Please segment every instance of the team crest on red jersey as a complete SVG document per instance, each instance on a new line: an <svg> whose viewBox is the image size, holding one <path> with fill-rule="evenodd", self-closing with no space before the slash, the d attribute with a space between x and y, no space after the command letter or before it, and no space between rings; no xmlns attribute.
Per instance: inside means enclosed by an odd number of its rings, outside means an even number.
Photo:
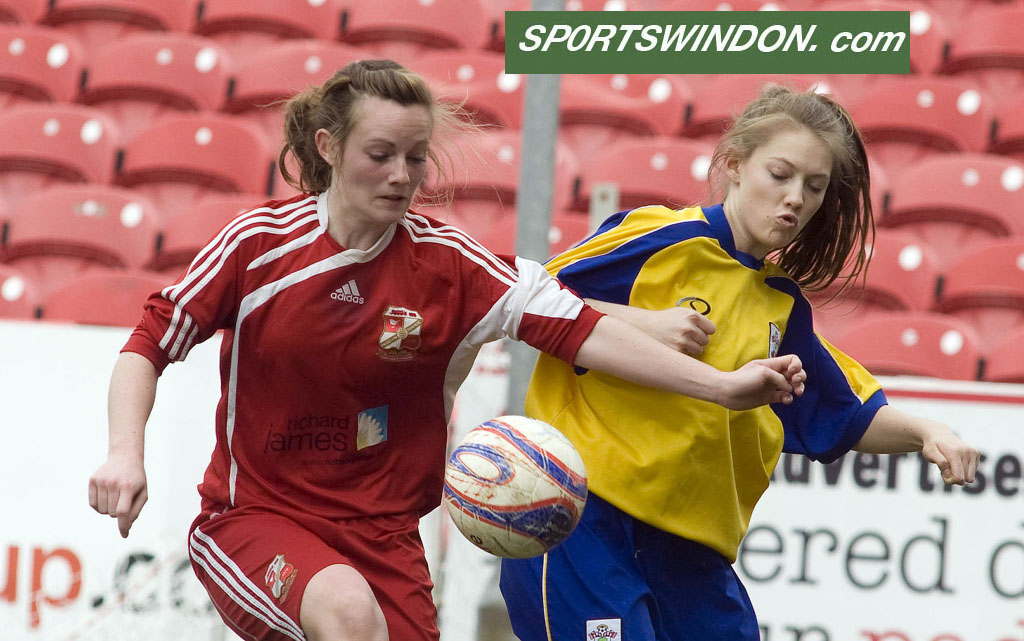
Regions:
<svg viewBox="0 0 1024 641"><path fill-rule="evenodd" d="M283 603L287 597L289 591L295 579L296 575L294 567L285 561L283 554L277 554L269 566L265 576L265 581L273 596Z"/></svg>
<svg viewBox="0 0 1024 641"><path fill-rule="evenodd" d="M384 360L397 361L408 360L414 357L421 344L421 330L423 323L423 318L418 312L402 307L392 305L383 313L384 329L379 339L378 356Z"/></svg>

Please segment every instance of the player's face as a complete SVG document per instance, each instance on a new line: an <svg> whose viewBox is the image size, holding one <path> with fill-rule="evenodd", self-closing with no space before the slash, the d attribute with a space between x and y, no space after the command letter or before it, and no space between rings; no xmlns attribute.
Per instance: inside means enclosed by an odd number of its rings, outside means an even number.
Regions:
<svg viewBox="0 0 1024 641"><path fill-rule="evenodd" d="M724 203L726 216L732 228L737 249L762 259L769 253L791 243L820 207L829 182L833 159L828 146L807 128L783 128L744 160L728 160L725 167L731 181Z"/></svg>
<svg viewBox="0 0 1024 641"><path fill-rule="evenodd" d="M429 109L419 105L405 105L374 97L363 97L355 107L357 111L356 123L345 142L339 161L334 163L330 198L333 210L335 201L345 225L358 228L383 228L400 219L408 209L415 193L425 178L432 123Z"/></svg>

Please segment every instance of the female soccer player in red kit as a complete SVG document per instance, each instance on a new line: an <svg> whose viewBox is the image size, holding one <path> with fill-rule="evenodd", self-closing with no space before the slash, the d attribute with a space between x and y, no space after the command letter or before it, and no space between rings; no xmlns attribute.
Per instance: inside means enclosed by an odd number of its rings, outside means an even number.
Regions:
<svg viewBox="0 0 1024 641"><path fill-rule="evenodd" d="M150 297L142 319L119 357L109 388L109 456L89 482L90 503L98 512L115 516L124 537L147 499L142 439L160 374L168 363L184 359L191 347L223 328L222 393L216 416L217 444L200 489L202 508L191 529L188 546L194 569L227 624L246 639L429 641L439 638L428 570L417 528L419 518L440 503L448 420L454 396L482 344L508 335L572 363L738 409L791 400L802 392L804 375L799 359L791 356L753 361L728 374L681 354L623 323L594 311L532 261L499 259L460 230L408 210L436 154L435 135L458 125L458 110L435 101L420 77L389 61L352 62L324 84L295 96L285 108L286 145L279 163L286 178L305 194L285 201L271 201L238 217L209 242L179 281ZM301 170L298 181L290 176L283 161L290 152Z"/></svg>

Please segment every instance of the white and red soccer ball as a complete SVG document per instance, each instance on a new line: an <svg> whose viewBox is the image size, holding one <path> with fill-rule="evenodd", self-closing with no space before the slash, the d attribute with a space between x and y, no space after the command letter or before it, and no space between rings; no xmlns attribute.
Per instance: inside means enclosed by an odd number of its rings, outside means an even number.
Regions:
<svg viewBox="0 0 1024 641"><path fill-rule="evenodd" d="M478 547L494 555L511 558L527 558L542 554L567 538L579 521L587 496L587 479L582 459L570 441L558 430L544 422L520 416L502 416L488 421L471 430L452 452L446 467L443 500L456 526L463 535Z"/></svg>

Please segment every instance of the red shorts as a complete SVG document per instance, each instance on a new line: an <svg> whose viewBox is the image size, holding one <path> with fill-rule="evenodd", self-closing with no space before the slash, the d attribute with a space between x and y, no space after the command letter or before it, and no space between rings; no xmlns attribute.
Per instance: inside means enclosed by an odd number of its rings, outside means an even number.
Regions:
<svg viewBox="0 0 1024 641"><path fill-rule="evenodd" d="M272 512L262 508L244 507L217 513L203 512L191 525L189 550L192 566L227 625L244 639L272 641L304 641L299 615L303 594L309 580L323 568L336 564L350 565L368 581L386 619L390 638L411 641L438 641L439 635L431 582L416 518L396 516L332 521L304 514Z"/></svg>

